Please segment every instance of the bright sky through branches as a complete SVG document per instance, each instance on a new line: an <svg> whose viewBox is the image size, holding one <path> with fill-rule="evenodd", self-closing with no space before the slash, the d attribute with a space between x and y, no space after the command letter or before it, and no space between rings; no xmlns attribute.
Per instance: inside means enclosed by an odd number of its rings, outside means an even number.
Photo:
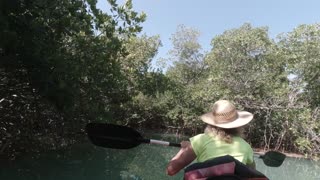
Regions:
<svg viewBox="0 0 320 180"><path fill-rule="evenodd" d="M240 27L243 23L249 23L255 27L265 26L269 26L269 34L274 39L278 34L292 31L296 27L301 24L311 24L320 22L320 0L263 0L225 0L221 1L215 0L133 0L133 9L138 12L144 12L148 15L146 22L142 24L143 28L143 32L150 36L159 34L163 45L160 49L156 59L162 57L166 57L168 52L172 47L170 39L171 35L175 32L179 24L183 24L188 27L192 27L197 29L201 32L200 43L204 50L209 50L211 39L215 36L220 34L227 30ZM98 0L98 7L104 11L108 9L106 0ZM122 5L125 0L121 0L117 2Z"/></svg>

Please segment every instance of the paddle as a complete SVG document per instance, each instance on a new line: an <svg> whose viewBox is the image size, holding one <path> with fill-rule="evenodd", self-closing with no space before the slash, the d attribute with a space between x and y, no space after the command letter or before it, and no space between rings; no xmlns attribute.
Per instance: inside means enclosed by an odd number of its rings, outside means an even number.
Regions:
<svg viewBox="0 0 320 180"><path fill-rule="evenodd" d="M92 143L98 146L109 148L120 149L129 149L137 146L141 144L141 143L158 144L162 145L180 147L180 144L163 141L151 139L144 139L139 132L131 128L124 126L110 124L96 123L89 123L86 127L86 131L88 135L88 136Z"/></svg>
<svg viewBox="0 0 320 180"><path fill-rule="evenodd" d="M272 167L277 167L281 166L286 157L286 155L282 153L274 151L269 151L264 154L265 155L260 155L259 158L261 158L263 161L265 165Z"/></svg>
<svg viewBox="0 0 320 180"><path fill-rule="evenodd" d="M152 144L156 144L168 146L180 147L180 143L174 143L170 142L151 139L147 139L143 138L141 134L137 131L129 127L111 124L97 123L90 123L86 125L86 131L89 138L91 142L95 145L102 147L117 149L129 149L137 146L143 143ZM279 167L283 162L286 156L282 153L273 151L266 152L266 154L259 156L267 166L274 167Z"/></svg>

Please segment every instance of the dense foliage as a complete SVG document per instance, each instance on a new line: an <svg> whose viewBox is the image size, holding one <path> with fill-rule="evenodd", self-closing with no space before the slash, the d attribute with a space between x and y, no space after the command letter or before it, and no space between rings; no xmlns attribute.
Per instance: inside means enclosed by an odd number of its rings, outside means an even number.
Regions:
<svg viewBox="0 0 320 180"><path fill-rule="evenodd" d="M1 82L1 153L8 152L22 152L26 150L45 148L68 143L75 135L80 133L85 123L92 120L111 119L110 117L122 109L122 103L130 101L132 95L128 84L129 80L123 70L125 64L119 61L127 56L124 43L141 31L140 23L145 20L145 14L139 14L133 11L131 0L120 6L113 0L109 0L111 14L107 14L96 8L96 0L59 0L55 1L45 0L5 0L1 2L0 30ZM135 65L131 68L139 68L140 64Z"/></svg>
<svg viewBox="0 0 320 180"><path fill-rule="evenodd" d="M60 148L76 142L83 137L83 126L90 121L98 121L115 123L154 129L162 129L190 135L203 131L203 124L197 117L208 110L216 100L225 99L233 101L239 109L247 110L255 114L255 122L246 128L247 137L254 147L303 153L315 157L320 155L320 24L302 25L274 39L270 38L266 27L253 27L247 23L238 28L228 30L212 39L212 49L208 52L203 51L198 40L201 32L181 25L172 36L173 48L167 61L169 67L165 69L152 67L152 61L161 45L160 36L149 37L138 33L142 30L141 23L145 21L147 15L133 11L131 1L126 1L124 5L118 5L115 0L108 0L111 9L107 14L96 8L96 0L2 0L0 4L0 114L0 155L13 158L20 153Z"/></svg>

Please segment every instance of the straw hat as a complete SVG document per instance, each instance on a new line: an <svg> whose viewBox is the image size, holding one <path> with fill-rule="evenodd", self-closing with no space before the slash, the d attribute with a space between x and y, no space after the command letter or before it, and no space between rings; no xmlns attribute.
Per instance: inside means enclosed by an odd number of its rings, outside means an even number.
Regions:
<svg viewBox="0 0 320 180"><path fill-rule="evenodd" d="M249 112L245 111L240 111L236 110L236 107L230 102L226 100L220 100L214 103L212 111L202 115L201 117L202 121L208 124L218 127L227 129L240 127L245 125L249 123L253 118L253 114Z"/></svg>

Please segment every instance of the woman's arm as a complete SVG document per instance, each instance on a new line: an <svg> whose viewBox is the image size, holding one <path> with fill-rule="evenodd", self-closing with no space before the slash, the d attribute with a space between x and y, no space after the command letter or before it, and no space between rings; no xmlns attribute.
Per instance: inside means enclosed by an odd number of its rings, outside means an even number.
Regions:
<svg viewBox="0 0 320 180"><path fill-rule="evenodd" d="M190 142L186 141L182 141L181 144L181 148L179 152L172 158L167 167L167 174L171 176L176 174L177 173L182 169L193 161L196 157L196 155L193 150Z"/></svg>

